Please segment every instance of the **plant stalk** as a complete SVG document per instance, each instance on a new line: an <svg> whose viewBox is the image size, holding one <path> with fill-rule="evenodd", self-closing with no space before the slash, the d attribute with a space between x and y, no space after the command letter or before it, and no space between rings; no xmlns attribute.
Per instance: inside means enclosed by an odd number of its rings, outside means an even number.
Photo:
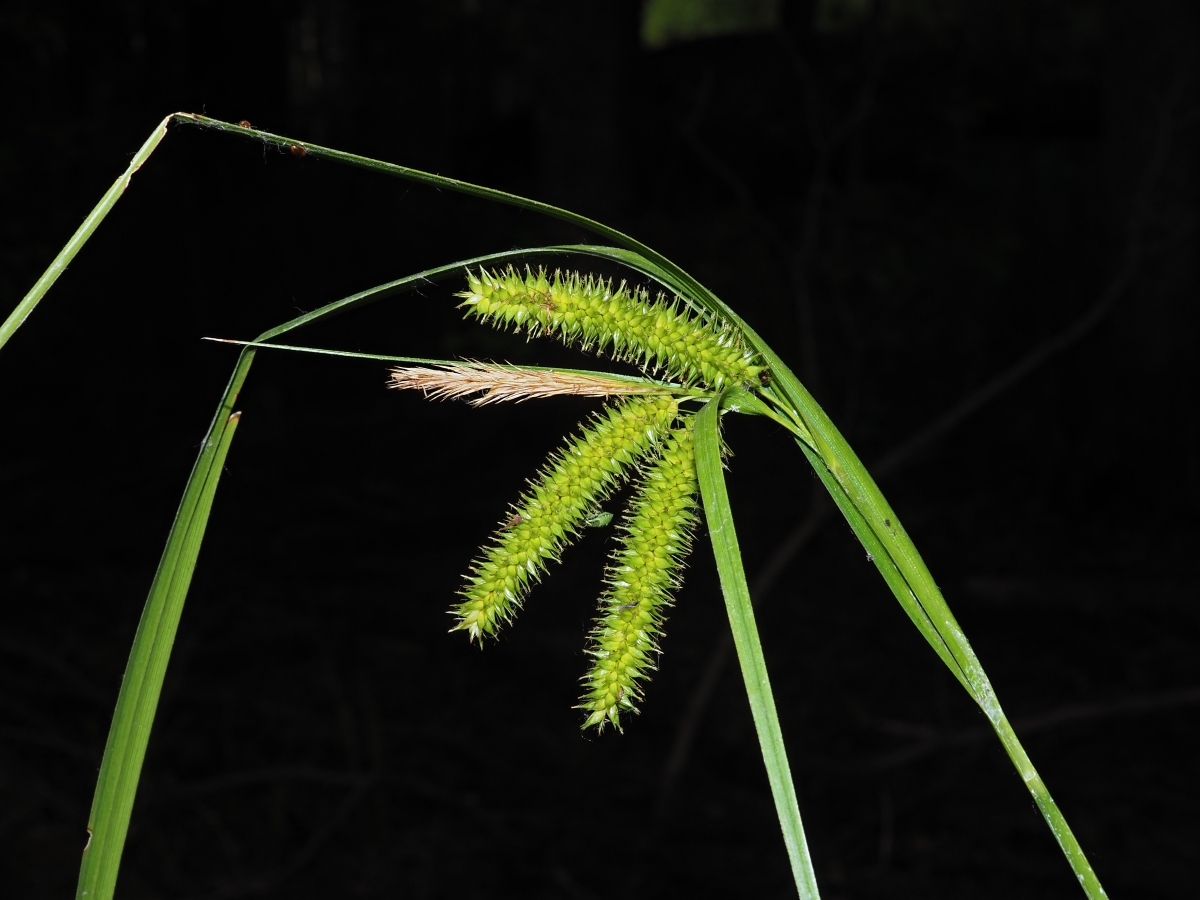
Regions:
<svg viewBox="0 0 1200 900"><path fill-rule="evenodd" d="M143 165L166 134L168 124L174 116L165 117L134 156L126 170L103 196L35 284L0 326L0 349L27 318L124 193L134 174Z"/></svg>
<svg viewBox="0 0 1200 900"><path fill-rule="evenodd" d="M722 468L718 416L721 397L714 397L696 414L695 433L696 465L706 520L714 550L723 594L762 754L800 900L819 900L819 892L804 832L783 738L752 607Z"/></svg>

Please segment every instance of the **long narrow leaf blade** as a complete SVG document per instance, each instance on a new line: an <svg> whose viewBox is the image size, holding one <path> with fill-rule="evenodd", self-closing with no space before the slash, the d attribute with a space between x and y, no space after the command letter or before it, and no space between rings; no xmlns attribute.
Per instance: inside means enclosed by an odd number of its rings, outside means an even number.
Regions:
<svg viewBox="0 0 1200 900"><path fill-rule="evenodd" d="M1107 896L1078 841L1017 737L1002 709L984 669L977 661L973 680L969 680L944 637L946 629L930 618L927 603L920 600L868 523L814 450L797 440L802 450L905 611L945 664L974 698L979 691L982 698L977 700L1034 800L1087 896L1093 900L1100 900Z"/></svg>
<svg viewBox="0 0 1200 900"><path fill-rule="evenodd" d="M287 153L294 147L302 148L305 156L333 161L493 202L536 212L585 229L637 254L680 283L682 295L694 298L711 295L706 288L673 262L632 237L590 218L548 203L397 164L390 163L255 129L249 129L202 115L179 112L169 117L181 123L249 137Z"/></svg>
<svg viewBox="0 0 1200 900"><path fill-rule="evenodd" d="M135 155L125 171L103 196L35 284L0 326L0 347L4 346L32 312L42 298L74 258L124 193L136 171L143 165L166 134L167 126L172 117L168 116L157 127Z"/></svg>
<svg viewBox="0 0 1200 900"><path fill-rule="evenodd" d="M511 250L460 260L433 268L361 291L315 309L264 332L252 343L260 343L337 313L342 313L459 274L463 274L469 267L508 262L533 256L556 255L571 251L558 247L537 247Z"/></svg>
<svg viewBox="0 0 1200 900"><path fill-rule="evenodd" d="M312 354L428 366L455 366L464 364L464 359L439 359L346 351L269 342L206 338L215 342L252 347L257 350L273 349ZM708 396L702 388L692 388L639 376L605 371L572 368L505 364L488 364L491 368L516 372L558 374L588 376L607 379L617 382L661 388L677 394L690 394L697 397Z"/></svg>
<svg viewBox="0 0 1200 900"><path fill-rule="evenodd" d="M987 716L1001 742L1037 804L1087 896L1095 900L1106 896L1082 849L1010 725L984 669L910 538L865 467L824 411L775 352L737 314L703 286L689 299L739 326L748 343L762 355L774 377L772 392L779 392L796 420L798 444L907 614L938 655ZM632 250L580 245L575 251L618 261L681 293L692 289L693 279L677 267L660 265Z"/></svg>
<svg viewBox="0 0 1200 900"><path fill-rule="evenodd" d="M768 777L800 900L818 900L819 893L804 832L782 735L756 625L722 469L718 417L719 399L714 398L696 415L695 446L697 471L705 514L735 643Z"/></svg>
<svg viewBox="0 0 1200 900"><path fill-rule="evenodd" d="M972 696L974 689L925 608L920 602L885 548L846 494L839 486L814 450L797 439L798 444L865 549L871 562L875 565L914 624L951 672Z"/></svg>
<svg viewBox="0 0 1200 900"><path fill-rule="evenodd" d="M231 410L254 355L248 350L241 357L188 482L138 626L101 765L88 826L90 839L83 855L77 890L77 900L108 900L113 894L133 804L165 673L220 475L240 416Z"/></svg>
<svg viewBox="0 0 1200 900"><path fill-rule="evenodd" d="M114 891L133 804L165 674L222 468L239 419L232 410L255 356L255 348L262 342L331 315L374 302L437 280L471 265L516 259L530 251L507 251L434 268L345 297L266 331L243 349L186 486L143 611L121 687L100 770L89 820L89 841L82 860L77 891L77 900L110 900Z"/></svg>

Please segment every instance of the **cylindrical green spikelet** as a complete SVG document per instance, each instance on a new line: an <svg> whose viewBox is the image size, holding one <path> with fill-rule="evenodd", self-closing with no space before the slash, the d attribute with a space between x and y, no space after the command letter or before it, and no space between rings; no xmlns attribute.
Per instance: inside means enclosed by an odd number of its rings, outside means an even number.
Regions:
<svg viewBox="0 0 1200 900"><path fill-rule="evenodd" d="M669 396L629 398L602 411L579 435L552 455L472 566L460 595L463 600L450 611L457 619L454 630L467 630L472 640L495 634L501 623L510 621L534 582L539 579L548 559L553 561L597 512L598 504L627 479L640 459L653 452L668 432L678 413L678 402Z"/></svg>
<svg viewBox="0 0 1200 900"><path fill-rule="evenodd" d="M594 664L583 680L584 693L579 707L588 714L583 727L597 726L601 731L609 721L620 730L620 712L637 712L636 703L642 698L641 683L655 667L666 609L672 604L672 593L679 585L683 561L689 551L697 515L696 495L698 487L690 423L672 431L658 459L646 468L623 529L621 543L606 574L607 588L601 599L599 615L591 635Z"/></svg>
<svg viewBox="0 0 1200 900"><path fill-rule="evenodd" d="M696 317L678 302L668 303L661 294L652 301L645 290L622 285L614 291L612 281L557 272L550 279L542 269L535 274L527 269L523 277L511 267L503 271L468 273L469 290L459 295L470 316L535 335L554 334L566 344L578 343L585 349L610 352L614 357L666 373L668 377L719 389L726 384L756 384L764 368L751 350L745 347L737 331L719 320Z"/></svg>

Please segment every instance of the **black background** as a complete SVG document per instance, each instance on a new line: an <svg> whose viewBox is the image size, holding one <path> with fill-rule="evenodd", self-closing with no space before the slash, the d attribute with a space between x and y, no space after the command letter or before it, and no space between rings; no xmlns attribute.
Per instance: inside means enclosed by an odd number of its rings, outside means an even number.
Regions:
<svg viewBox="0 0 1200 900"><path fill-rule="evenodd" d="M213 4L27 1L0 11L5 103L0 150L0 310L13 307L165 113L190 110L551 201L642 238L711 286L790 360L868 465L968 398L970 413L879 479L988 669L1032 756L1113 897L1185 897L1196 879L1200 664L1196 574L1200 458L1194 390L1198 8L1188 1L875 3L837 22L809 3L785 3L776 29L645 47L636 3L513 1ZM533 594L518 623L481 652L447 630L446 610L472 553L547 454L594 404L565 400L481 410L386 391L382 364L276 353L256 361L155 722L118 888L125 898L791 896L793 889L737 667L727 667L701 717L687 714L727 623L703 531L642 713L620 734L580 735L574 704L586 633L611 535L591 533ZM0 882L7 897L64 897L72 892L97 768L129 645L174 509L237 352L200 337L245 338L355 290L478 253L587 237L550 220L195 128L175 125L103 226L0 356L0 597ZM759 622L824 897L1074 897L1074 878L985 720L915 632L842 522L828 516L759 602ZM451 281L295 334L299 342L371 352L592 364L572 353L461 323ZM751 579L807 517L818 485L785 433L752 420L727 422L732 500ZM983 403L980 388L1040 347L1040 364ZM678 778L663 775L683 726L696 729Z"/></svg>

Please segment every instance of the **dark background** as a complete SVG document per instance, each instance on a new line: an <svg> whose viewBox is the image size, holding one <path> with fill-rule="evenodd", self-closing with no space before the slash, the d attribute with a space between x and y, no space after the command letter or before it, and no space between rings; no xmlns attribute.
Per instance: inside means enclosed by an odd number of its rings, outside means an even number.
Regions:
<svg viewBox="0 0 1200 900"><path fill-rule="evenodd" d="M1194 392L1199 8L1186 0L734 4L767 27L649 45L640 38L640 4L525 0L218 4L15 0L0 13L5 106L0 144L0 313L13 307L165 113L189 110L533 196L589 214L647 242L708 283L789 359L879 478L982 657L1026 745L1113 898L1188 897L1200 844L1200 614L1196 609L1200 456ZM519 622L481 652L447 630L446 610L474 550L546 455L594 404L566 400L480 410L387 392L381 363L261 353L240 402L242 414L164 688L119 881L122 898L794 896L737 666L727 666L698 714L698 690L728 627L703 531L642 713L620 734L580 735L574 704L585 639L611 534L591 533L533 594ZM477 253L586 237L537 216L176 125L101 229L0 356L0 486L0 885L10 898L66 897L73 889L94 780L132 635L179 496L237 352L201 336L244 338L353 291ZM905 618L845 525L811 505L820 488L786 434L752 420L729 422L731 496L752 581L790 537L800 550L755 601L817 872L826 897L1079 897L1073 876L984 719ZM297 342L382 353L588 363L572 353L461 323L451 281L295 334ZM964 414L928 431L956 403Z"/></svg>

